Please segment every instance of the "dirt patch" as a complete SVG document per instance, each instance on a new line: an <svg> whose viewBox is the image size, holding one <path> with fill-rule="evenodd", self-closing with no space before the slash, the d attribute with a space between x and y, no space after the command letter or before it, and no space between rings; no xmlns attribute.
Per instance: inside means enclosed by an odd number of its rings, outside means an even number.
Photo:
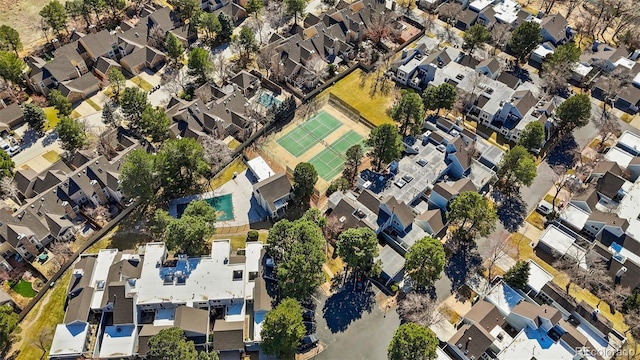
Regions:
<svg viewBox="0 0 640 360"><path fill-rule="evenodd" d="M16 29L19 33L25 49L32 47L36 45L44 44L46 40L42 30L41 19L39 13L43 6L47 4L49 0L0 0L0 7L2 10L2 17L0 17L0 25L7 25ZM63 5L67 0L59 0Z"/></svg>

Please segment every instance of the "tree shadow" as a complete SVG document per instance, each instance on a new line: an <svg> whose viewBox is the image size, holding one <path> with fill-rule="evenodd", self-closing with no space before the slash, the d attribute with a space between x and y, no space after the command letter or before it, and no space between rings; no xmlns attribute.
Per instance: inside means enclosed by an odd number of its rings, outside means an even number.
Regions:
<svg viewBox="0 0 640 360"><path fill-rule="evenodd" d="M44 147L48 146L52 144L56 141L58 140L58 135L56 131L51 131L53 132L50 132L43 138L42 143Z"/></svg>
<svg viewBox="0 0 640 360"><path fill-rule="evenodd" d="M500 205L497 209L497 214L500 221L508 232L516 232L524 222L526 213L526 204L522 199L520 193L516 193L509 196L505 196L502 200Z"/></svg>
<svg viewBox="0 0 640 360"><path fill-rule="evenodd" d="M469 242L452 239L450 240L455 241L459 244L454 245L454 250L452 251L444 269L444 274L450 279L452 292L465 285L466 281L474 271L478 270L482 263L482 258L478 252L476 242Z"/></svg>
<svg viewBox="0 0 640 360"><path fill-rule="evenodd" d="M562 165L572 169L576 162L576 158L574 154L578 148L578 145L573 135L568 135L557 143L549 152L546 161L550 166L555 166Z"/></svg>
<svg viewBox="0 0 640 360"><path fill-rule="evenodd" d="M332 333L344 332L352 322L360 318L365 311L370 313L375 305L375 295L371 286L369 286L362 291L354 291L351 286L346 286L339 292L335 293L330 297L326 301L323 308L323 316L326 321L327 326Z"/></svg>
<svg viewBox="0 0 640 360"><path fill-rule="evenodd" d="M22 137L22 143L21 145L23 149L29 148L30 147L36 143L40 137L37 132L31 129L27 129L24 133Z"/></svg>

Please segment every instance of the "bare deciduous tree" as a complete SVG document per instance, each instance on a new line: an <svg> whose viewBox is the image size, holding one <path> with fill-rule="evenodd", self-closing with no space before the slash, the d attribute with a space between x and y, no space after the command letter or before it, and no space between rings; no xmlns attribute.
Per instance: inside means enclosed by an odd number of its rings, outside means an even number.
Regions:
<svg viewBox="0 0 640 360"><path fill-rule="evenodd" d="M494 279L494 270L498 262L509 255L505 252L509 247L509 233L504 231L489 238L487 244L479 249L481 255L484 260L483 266L487 269L489 282Z"/></svg>
<svg viewBox="0 0 640 360"><path fill-rule="evenodd" d="M631 290L628 287L616 286L611 285L612 281L608 281L608 284L602 288L602 290L598 292L599 301L597 305L598 309L601 302L604 302L608 304L610 308L610 312L615 315L616 311L621 311L624 304L625 299L631 294Z"/></svg>
<svg viewBox="0 0 640 360"><path fill-rule="evenodd" d="M438 13L445 21L447 24L447 28L449 28L453 25L457 15L461 12L461 8L460 4L454 2L446 3L439 8Z"/></svg>
<svg viewBox="0 0 640 360"><path fill-rule="evenodd" d="M305 66L309 72L305 75L310 79L308 80L315 79L319 80L323 78L327 75L327 64L319 55L315 54L310 57Z"/></svg>
<svg viewBox="0 0 640 360"><path fill-rule="evenodd" d="M568 276L569 280L566 286L566 290L568 294L571 284L577 285L592 292L597 293L601 285L611 282L611 278L607 271L607 266L605 260L599 255L593 251L585 251L578 258L568 255L555 256L557 260L553 262L553 267L563 272Z"/></svg>
<svg viewBox="0 0 640 360"><path fill-rule="evenodd" d="M619 136L621 130L620 125L616 117L607 112L603 110L602 115L593 119L595 125L601 138L601 141L597 150L601 151L605 149L606 143L610 138Z"/></svg>
<svg viewBox="0 0 640 360"><path fill-rule="evenodd" d="M162 85L170 94L177 95L185 91L186 86L188 82L186 72L182 69L172 69L166 71L162 74L161 83Z"/></svg>
<svg viewBox="0 0 640 360"><path fill-rule="evenodd" d="M262 48L257 54L256 57L256 61L258 68L267 71L267 78L269 78L273 67L273 61L275 54L276 56L276 51L274 47L270 46Z"/></svg>
<svg viewBox="0 0 640 360"><path fill-rule="evenodd" d="M223 142L209 135L203 138L201 144L203 148L203 153L205 161L210 165L212 174L216 173L231 160L231 152L228 146Z"/></svg>
<svg viewBox="0 0 640 360"><path fill-rule="evenodd" d="M50 244L49 249L53 255L49 260L52 265L48 270L50 276L54 274L61 269L64 264L73 256L73 251L70 249L69 244L61 241L57 241Z"/></svg>
<svg viewBox="0 0 640 360"><path fill-rule="evenodd" d="M509 43L511 36L511 27L509 24L501 23L496 23L491 30L491 37L493 41L494 47L494 53L496 48L500 48L501 49Z"/></svg>
<svg viewBox="0 0 640 360"><path fill-rule="evenodd" d="M213 66L213 73L216 78L218 82L223 83L228 79L231 70L231 66L227 58L222 54L224 53L220 52L215 54L211 57L211 61Z"/></svg>
<svg viewBox="0 0 640 360"><path fill-rule="evenodd" d="M42 350L46 354L48 351L52 341L53 337L53 329L47 326L42 329L35 338L30 339L31 344Z"/></svg>
<svg viewBox="0 0 640 360"><path fill-rule="evenodd" d="M585 3L585 0L567 0L565 3L566 8L566 12L565 17L566 19L570 19L569 18L575 9Z"/></svg>
<svg viewBox="0 0 640 360"><path fill-rule="evenodd" d="M113 147L113 144L117 143L117 135L116 131L111 131L113 130L109 129L104 131L99 135L98 140L96 147L96 151L101 155L106 157L109 161L118 154L117 149Z"/></svg>
<svg viewBox="0 0 640 360"><path fill-rule="evenodd" d="M407 294L399 301L397 311L401 318L405 322L411 322L424 327L430 327L444 321L444 318L437 308L438 304L430 295L417 293L415 291Z"/></svg>
<svg viewBox="0 0 640 360"><path fill-rule="evenodd" d="M328 216L327 221L324 227L322 227L323 234L327 242L331 243L332 245L335 244L340 233L344 230L344 226L342 222L335 216Z"/></svg>
<svg viewBox="0 0 640 360"><path fill-rule="evenodd" d="M15 182L13 178L7 177L3 177L0 181L0 189L4 195L8 196L15 200L18 205L22 205L22 200L21 202L19 191Z"/></svg>
<svg viewBox="0 0 640 360"><path fill-rule="evenodd" d="M384 40L392 39L398 36L398 31L395 27L396 23L396 16L393 12L389 11L384 11L382 12L373 14L371 18L371 23L366 33L366 37L372 41L377 44Z"/></svg>
<svg viewBox="0 0 640 360"><path fill-rule="evenodd" d="M161 48L163 45L165 38L165 31L160 28L159 26L155 25L149 30L148 41L148 45L155 48Z"/></svg>

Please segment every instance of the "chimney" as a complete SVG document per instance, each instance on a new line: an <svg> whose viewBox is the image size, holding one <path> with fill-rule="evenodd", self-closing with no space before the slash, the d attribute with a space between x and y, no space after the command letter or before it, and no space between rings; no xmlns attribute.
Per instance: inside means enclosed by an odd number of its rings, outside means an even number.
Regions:
<svg viewBox="0 0 640 360"><path fill-rule="evenodd" d="M102 204L106 203L107 201L104 191L100 186L99 182L96 180L92 180L90 183L92 186L98 197L99 203Z"/></svg>
<svg viewBox="0 0 640 360"><path fill-rule="evenodd" d="M51 41L55 49L57 49L61 47L60 41L56 38L53 38L55 39L51 39L53 40Z"/></svg>
<svg viewBox="0 0 640 360"><path fill-rule="evenodd" d="M76 214L71 205L66 201L65 201L60 205L62 205L69 220L71 220L75 219L77 215Z"/></svg>
<svg viewBox="0 0 640 360"><path fill-rule="evenodd" d="M91 33L95 34L97 33L97 29L95 25L89 25L89 29Z"/></svg>

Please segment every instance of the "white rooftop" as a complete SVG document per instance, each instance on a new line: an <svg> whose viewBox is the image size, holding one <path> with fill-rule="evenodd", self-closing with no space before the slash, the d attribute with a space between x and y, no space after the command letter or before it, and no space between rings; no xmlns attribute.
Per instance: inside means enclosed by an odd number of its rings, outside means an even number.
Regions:
<svg viewBox="0 0 640 360"><path fill-rule="evenodd" d="M632 84L636 86L636 87L640 87L640 72L637 72L639 73L635 75L632 81Z"/></svg>
<svg viewBox="0 0 640 360"><path fill-rule="evenodd" d="M188 258L180 268L162 268L162 264L166 250L164 243L147 243L146 247L141 277L136 283L137 297L137 304L149 304L165 302L182 303L197 301L245 299L245 289L253 291L252 287L248 283L248 271L245 271L245 263L232 264L229 260L231 246L229 240L217 240L212 243L211 256L204 256L200 258ZM247 248L247 261L257 262L251 266L256 268L262 244L258 243L250 243ZM174 276L177 280L169 282L165 280L165 276ZM242 276L234 281L234 272ZM181 283L177 282L180 277L187 278Z"/></svg>
<svg viewBox="0 0 640 360"><path fill-rule="evenodd" d="M629 148L629 150L637 152L640 152L640 135L637 134L633 132L627 131L626 131L619 137L617 145L621 145L625 147Z"/></svg>
<svg viewBox="0 0 640 360"><path fill-rule="evenodd" d="M616 162L620 167L627 168L629 164L633 159L633 155L632 155L618 147L612 147L604 156L605 160Z"/></svg>
<svg viewBox="0 0 640 360"><path fill-rule="evenodd" d="M524 298L504 282L500 282L500 283L493 287L487 295L485 299L494 304L503 315L510 314L512 310L518 303L524 299Z"/></svg>
<svg viewBox="0 0 640 360"><path fill-rule="evenodd" d="M258 182L262 181L270 177L275 174L275 173L265 161L261 156L255 158L248 161L247 162L248 167L250 168L252 172L257 178Z"/></svg>
<svg viewBox="0 0 640 360"><path fill-rule="evenodd" d="M635 63L634 61L625 57L620 57L614 64L617 68L617 66L621 66L626 68L629 70L630 70L634 67Z"/></svg>
<svg viewBox="0 0 640 360"><path fill-rule="evenodd" d="M498 20L507 24L513 24L517 20L517 16L520 9L521 5L516 2L512 0L502 0L492 8L495 12L494 17Z"/></svg>
<svg viewBox="0 0 640 360"><path fill-rule="evenodd" d="M85 343L86 345L89 326L87 322L74 322L70 324L61 324L57 325L52 344L49 353L49 357L62 356L82 355L85 351Z"/></svg>
<svg viewBox="0 0 640 360"><path fill-rule="evenodd" d="M621 200L616 210L618 217L625 219L630 223L626 231L628 235L636 239L640 240L640 220L638 220L638 216L640 213L640 195L640 181L636 181L627 191L627 193ZM640 260L639 255L632 255ZM636 263L640 264L637 260Z"/></svg>
<svg viewBox="0 0 640 360"><path fill-rule="evenodd" d="M593 347L596 353L600 354L606 359L611 358L616 353L618 349L610 345L610 343L601 337L597 334L588 326L583 323L581 323L577 326L577 330L581 333L586 336L589 342ZM607 353L610 356L606 356Z"/></svg>
<svg viewBox="0 0 640 360"><path fill-rule="evenodd" d="M542 59L543 58L550 54L554 54L554 50L546 47L542 44L539 44L533 51L534 55L535 54Z"/></svg>
<svg viewBox="0 0 640 360"><path fill-rule="evenodd" d="M586 257L583 249L574 244L575 240L574 237L567 234L554 225L551 225L544 231L539 240L554 250L563 255L568 255L581 262L580 266L586 269Z"/></svg>
<svg viewBox="0 0 640 360"><path fill-rule="evenodd" d="M254 329L253 340L257 342L261 342L261 332L265 317L266 317L266 312L264 311L256 311L254 314Z"/></svg>
<svg viewBox="0 0 640 360"><path fill-rule="evenodd" d="M588 75L594 67L577 62L574 66L572 70L577 74L583 77Z"/></svg>
<svg viewBox="0 0 640 360"><path fill-rule="evenodd" d="M102 307L102 302L104 291L108 285L106 282L109 270L118 252L118 249L105 249L99 251L94 268L90 283L90 286L94 288L94 292L92 296L90 308L93 309L98 309Z"/></svg>
<svg viewBox="0 0 640 360"><path fill-rule="evenodd" d="M495 346L501 351L509 345L513 340L513 339L501 326L497 325L488 333L493 336L495 340L492 344ZM501 338L498 337L501 335Z"/></svg>
<svg viewBox="0 0 640 360"><path fill-rule="evenodd" d="M436 360L451 360L451 357L446 354L443 350L438 347L436 350Z"/></svg>
<svg viewBox="0 0 640 360"><path fill-rule="evenodd" d="M576 229L582 229L586 223L590 215L590 214L571 203L568 203L560 213L560 218L565 222L569 224Z"/></svg>
<svg viewBox="0 0 640 360"><path fill-rule="evenodd" d="M493 0L476 0L472 2L471 2L469 6L470 9L477 12L480 12L492 4L493 4Z"/></svg>
<svg viewBox="0 0 640 360"><path fill-rule="evenodd" d="M104 335L102 339L99 355L100 358L119 358L131 356L135 353L135 348L137 337L137 330L135 325L120 325L116 326L107 326L104 331Z"/></svg>
<svg viewBox="0 0 640 360"><path fill-rule="evenodd" d="M500 360L509 360L527 358L563 360L573 360L575 352L573 349L563 346L561 341L555 342L547 336L546 332L542 328L536 329L526 326L514 339L511 344L498 354L497 358Z"/></svg>
<svg viewBox="0 0 640 360"><path fill-rule="evenodd" d="M528 260L530 269L529 273L529 277L527 283L536 293L539 293L544 285L553 279L553 275L552 275L534 261L530 259Z"/></svg>

